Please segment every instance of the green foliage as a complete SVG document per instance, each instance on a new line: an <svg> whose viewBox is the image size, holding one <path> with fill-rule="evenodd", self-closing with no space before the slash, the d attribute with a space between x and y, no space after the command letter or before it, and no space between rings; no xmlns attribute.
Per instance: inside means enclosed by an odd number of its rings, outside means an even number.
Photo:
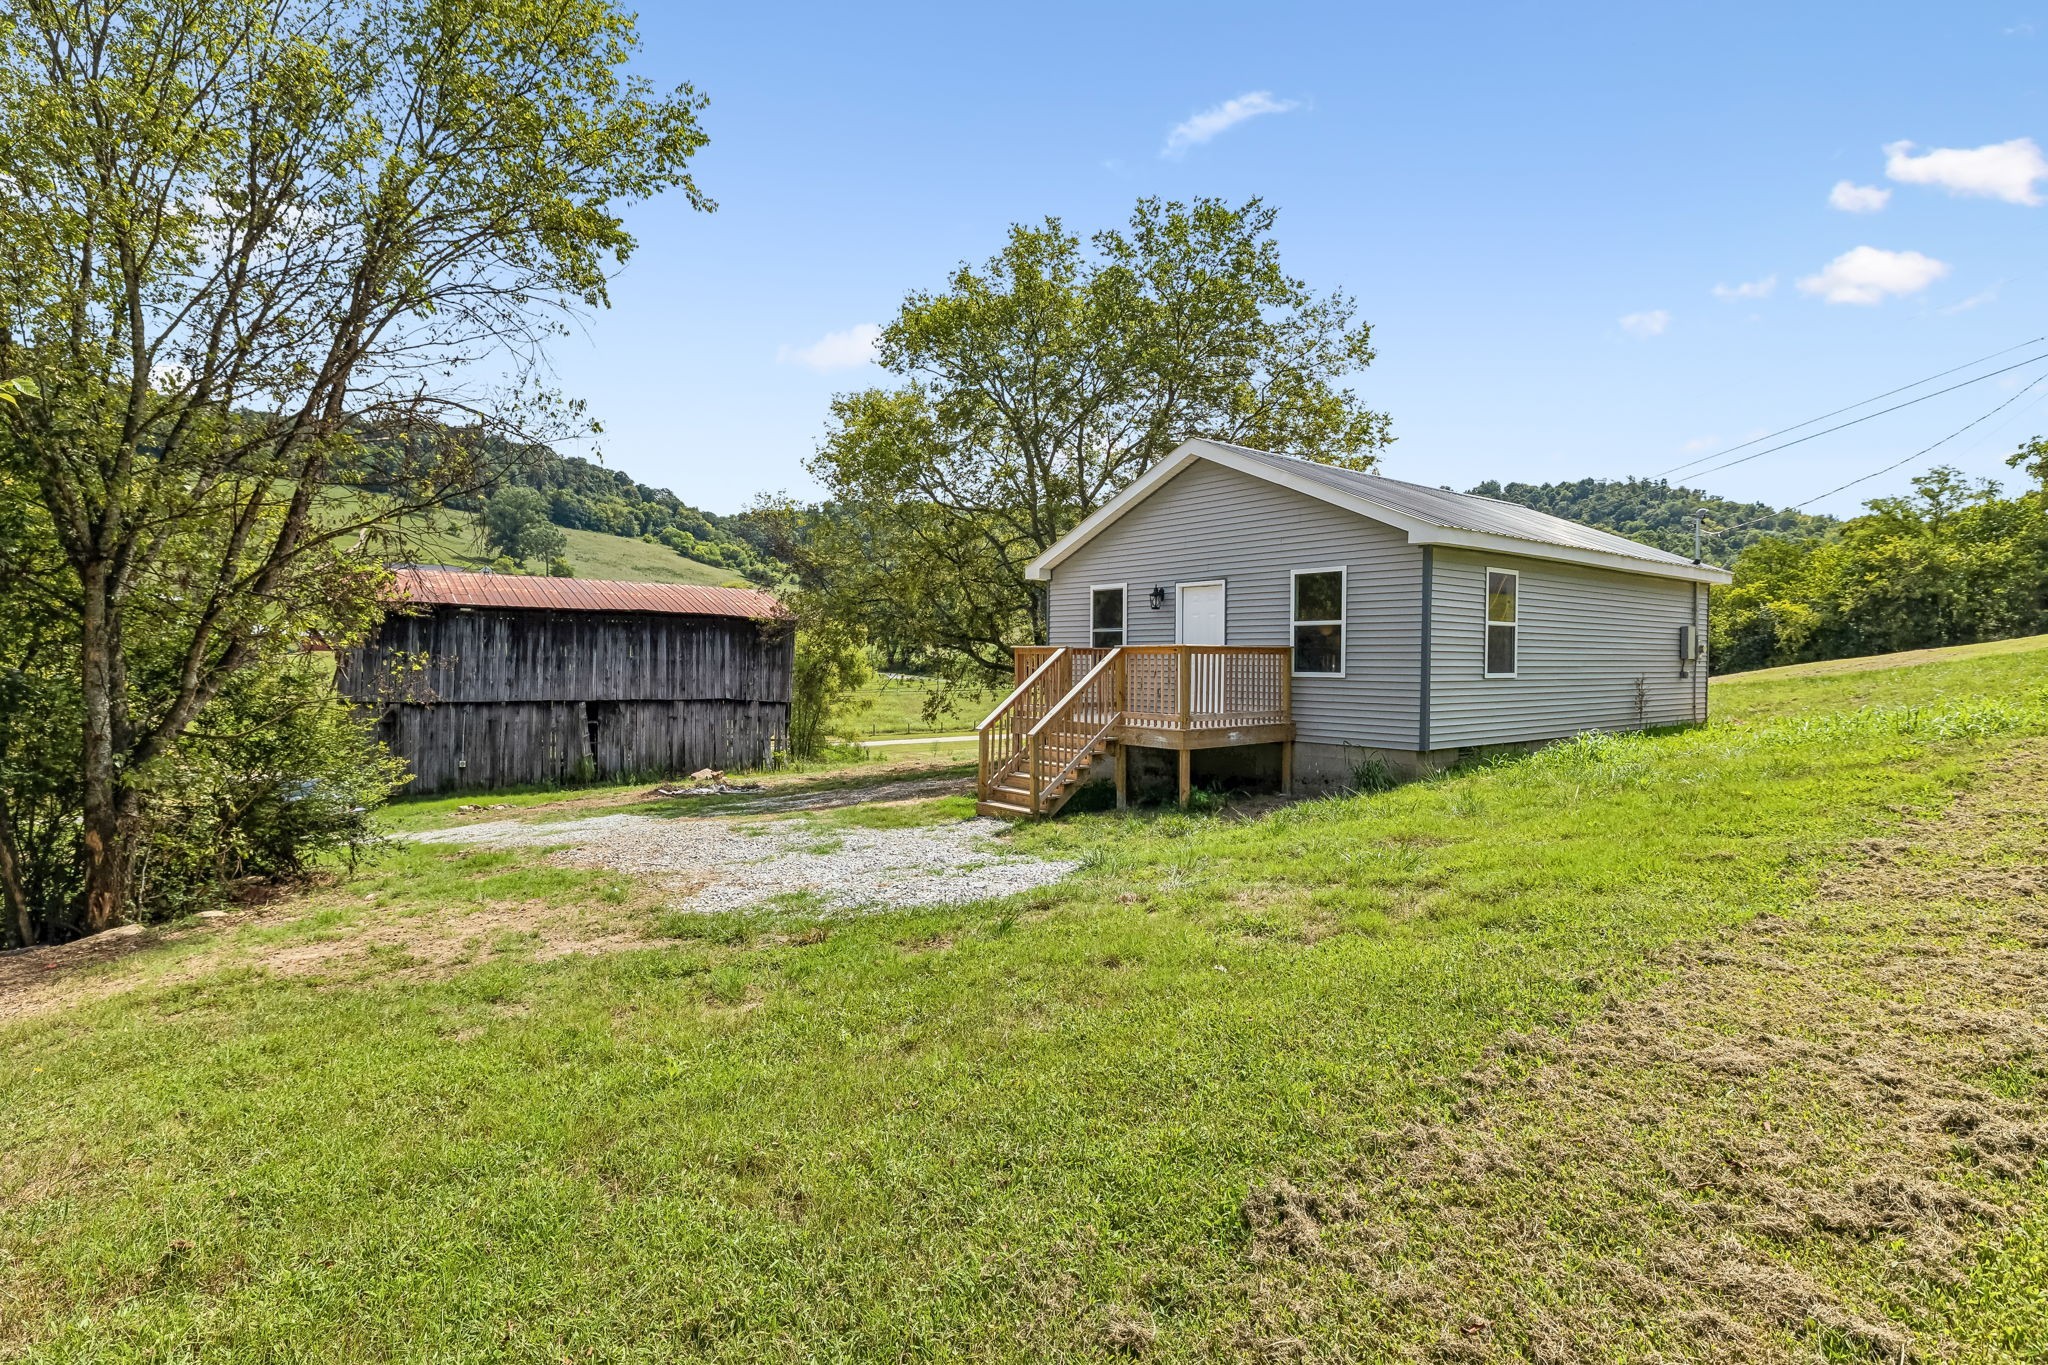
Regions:
<svg viewBox="0 0 2048 1365"><path fill-rule="evenodd" d="M828 614L816 600L799 594L788 604L798 617L787 746L790 757L802 762L819 758L835 719L844 718L849 705L874 676L865 641L860 629Z"/></svg>
<svg viewBox="0 0 2048 1365"><path fill-rule="evenodd" d="M159 802L195 726L309 635L344 642L376 613L392 528L492 485L506 451L589 428L578 405L535 385L549 337L607 298L607 280L635 247L619 206L675 188L704 209L686 164L704 142L693 91L660 92L625 71L637 44L633 17L611 0L413 0L339 7L303 0L22 1L0 23L0 364L10 401L0 404L0 587L39 652L11 660L33 689L77 700L53 713L78 723L76 805L64 813L82 861L83 926L100 930L144 906L138 887ZM7 741L24 767L19 805L43 800L37 735ZM504 361L510 380L479 403L479 357ZM21 866L0 820L0 874ZM72 903L54 900L36 913L70 916Z"/></svg>
<svg viewBox="0 0 2048 1365"><path fill-rule="evenodd" d="M547 500L535 489L515 484L493 493L478 513L478 530L486 548L504 559L515 561L540 561L544 565L561 559L567 548L566 536L549 520Z"/></svg>
<svg viewBox="0 0 2048 1365"><path fill-rule="evenodd" d="M1349 790L1362 794L1372 794L1391 790L1401 784L1382 758L1375 756L1353 767L1349 783Z"/></svg>
<svg viewBox="0 0 2048 1365"><path fill-rule="evenodd" d="M1735 565L1735 583L1714 593L1711 626L1715 667L1736 670L1990 640L2048 631L2048 493L2038 490L2007 498L1995 482L1968 480L1954 469L1938 468L1913 480L1913 495L1870 501L1866 514L1845 524L1836 536L1814 540L1765 539L1747 549ZM2011 460L2032 470L2043 444L2036 440Z"/></svg>
<svg viewBox="0 0 2048 1365"><path fill-rule="evenodd" d="M724 516L694 508L669 490L640 484L628 475L576 456L563 456L544 446L496 442L497 465L506 471L507 487L528 490L542 496L541 518L566 531L584 531L659 545L695 562L732 571L731 575L770 588L787 575L771 552L767 530L750 514ZM458 510L481 514L488 500L479 496L456 496L448 504Z"/></svg>
<svg viewBox="0 0 2048 1365"><path fill-rule="evenodd" d="M765 506L757 516L807 589L831 597L833 614L860 625L892 659L920 652L955 655L992 674L1007 670L1010 645L1045 637L1044 593L1023 578L1024 565L1186 438L1204 435L1366 469L1389 438L1386 417L1366 408L1343 382L1371 362L1370 330L1343 293L1317 295L1281 267L1272 210L1255 199L1237 207L1210 198L1183 204L1141 199L1125 229L1097 232L1086 246L1058 220L1012 227L1002 251L981 266L961 265L940 292L913 291L881 337L877 359L900 383L840 396L812 471L828 491L823 507Z"/></svg>
<svg viewBox="0 0 2048 1365"><path fill-rule="evenodd" d="M1591 479L1543 484L1484 482L1467 491L1521 505L1608 531L1675 553L1690 556L1694 548L1692 516L1701 507L1708 511L1703 559L1728 564L1747 547L1765 539L1793 539L1826 535L1838 525L1834 518L1774 508L1764 503L1740 503L1699 490L1652 479Z"/></svg>
<svg viewBox="0 0 2048 1365"><path fill-rule="evenodd" d="M405 768L376 742L372 729L333 689L326 670L301 661L287 661L273 668L239 674L202 716L185 742L150 773L151 799L147 802L138 900L149 915L158 916L213 903L227 884L242 877L282 880L300 877L318 859L339 854L351 861L378 841L369 813L406 782Z"/></svg>
<svg viewBox="0 0 2048 1365"><path fill-rule="evenodd" d="M135 919L160 919L218 903L234 882L244 878L295 880L323 855L354 857L379 841L369 813L405 782L404 768L377 743L371 725L332 689L331 670L311 657L286 654L237 672L174 746L134 779L143 798L136 828L136 880L129 911ZM80 701L75 676L54 659L16 656L16 666L0 671L0 764L8 853L21 892L0 941L47 942L81 932ZM148 660L156 651L144 646L135 655Z"/></svg>

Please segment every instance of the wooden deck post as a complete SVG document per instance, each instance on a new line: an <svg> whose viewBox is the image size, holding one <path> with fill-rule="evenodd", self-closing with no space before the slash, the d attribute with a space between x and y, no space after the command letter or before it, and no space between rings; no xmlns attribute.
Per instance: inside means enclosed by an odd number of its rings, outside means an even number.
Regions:
<svg viewBox="0 0 2048 1365"><path fill-rule="evenodd" d="M1192 652L1188 646L1179 646L1177 650L1177 677L1179 729L1184 736L1191 728L1191 688Z"/></svg>
<svg viewBox="0 0 2048 1365"><path fill-rule="evenodd" d="M1112 681L1113 693L1114 721L1120 728L1128 703L1127 672L1126 658L1120 648L1116 655ZM1128 768L1127 747L1119 733L1113 741L1116 749L1115 766L1116 809L1123 810L1128 808Z"/></svg>
<svg viewBox="0 0 2048 1365"><path fill-rule="evenodd" d="M1292 649L1281 667L1281 712L1286 723L1292 728L1294 719L1292 708ZM1283 795L1291 795L1294 746L1290 727L1290 737L1282 743L1280 787Z"/></svg>
<svg viewBox="0 0 2048 1365"><path fill-rule="evenodd" d="M1189 646L1181 645L1177 652L1177 670L1179 723L1178 730L1178 805L1184 809L1189 803L1191 792L1191 753L1189 743L1192 726L1191 693L1191 681L1193 654Z"/></svg>

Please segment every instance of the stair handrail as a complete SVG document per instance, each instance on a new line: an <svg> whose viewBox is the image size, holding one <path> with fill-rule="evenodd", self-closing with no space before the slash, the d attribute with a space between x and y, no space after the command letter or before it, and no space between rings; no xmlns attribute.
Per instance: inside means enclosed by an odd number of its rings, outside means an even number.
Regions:
<svg viewBox="0 0 2048 1365"><path fill-rule="evenodd" d="M1064 716L1065 712L1105 670L1120 667L1122 648L1118 647L1111 650L1058 700L1025 735L1023 743L1029 767L1028 783L1033 814L1047 813L1044 809L1050 787L1061 780L1079 762L1079 756L1117 721L1114 712L1101 731L1080 746L1058 773L1049 778L1044 771L1044 740L1042 734L1046 727Z"/></svg>
<svg viewBox="0 0 2048 1365"><path fill-rule="evenodd" d="M1042 675L1054 666L1068 651L1068 647L1061 647L1055 650L994 709L984 720L975 726L977 734L986 729L1011 709Z"/></svg>
<svg viewBox="0 0 2048 1365"><path fill-rule="evenodd" d="M1028 760L1030 746L1017 736L1013 721L1010 731L1016 750L999 763L991 756L991 745L1003 732L990 733L998 721L1005 720L1040 683L1042 678L1068 657L1067 647L1060 647L1052 651L976 728L978 756L977 795L982 799L991 799L992 788L1001 777Z"/></svg>
<svg viewBox="0 0 2048 1365"><path fill-rule="evenodd" d="M1061 698L1046 710L1044 715L1026 734L1027 740L1036 737L1047 725L1061 714L1097 676L1121 656L1122 647L1113 649Z"/></svg>

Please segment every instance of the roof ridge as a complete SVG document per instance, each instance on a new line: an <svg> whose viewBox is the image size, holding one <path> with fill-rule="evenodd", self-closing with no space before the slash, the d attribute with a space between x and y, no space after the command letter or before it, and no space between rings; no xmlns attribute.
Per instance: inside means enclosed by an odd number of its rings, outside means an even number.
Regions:
<svg viewBox="0 0 2048 1365"><path fill-rule="evenodd" d="M1662 549L1629 536L1512 501L1401 479L1372 470L1356 470L1286 452L1268 451L1210 438L1200 438L1204 443L1273 463L1291 463L1312 472L1309 476L1339 487L1350 487L1369 500L1373 495L1366 478L1432 499L1497 508L1517 519L1533 519L1537 524L1520 528L1505 526L1460 526L1457 518L1445 521L1443 510L1436 513L1390 505L1388 510L1403 511L1446 530L1465 530L1494 535L1528 544L1593 550L1646 563L1690 566L1696 563L1687 556ZM1548 526L1560 528L1559 532L1543 533ZM1584 544L1587 538L1597 538L1600 544ZM1566 528L1573 534L1568 538L1561 533Z"/></svg>

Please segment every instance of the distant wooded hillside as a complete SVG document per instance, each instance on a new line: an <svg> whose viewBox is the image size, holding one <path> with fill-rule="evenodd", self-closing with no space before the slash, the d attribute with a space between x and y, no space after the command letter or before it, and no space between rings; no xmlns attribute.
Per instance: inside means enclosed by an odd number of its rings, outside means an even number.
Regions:
<svg viewBox="0 0 2048 1365"><path fill-rule="evenodd" d="M1803 538L1823 535L1839 526L1835 518L1779 509L1764 503L1740 503L1699 490L1650 479L1590 479L1542 484L1483 482L1469 492L1514 503L1619 534L1675 553L1690 554L1693 547L1692 512L1703 507L1708 510L1705 558L1727 566L1749 545L1768 536Z"/></svg>
<svg viewBox="0 0 2048 1365"><path fill-rule="evenodd" d="M670 490L641 484L627 474L580 458L543 450L524 452L509 482L531 486L549 497L549 520L562 528L640 539L649 537L691 560L727 569L758 582L771 583L783 574L767 545L764 535L747 514L725 516L692 507Z"/></svg>

